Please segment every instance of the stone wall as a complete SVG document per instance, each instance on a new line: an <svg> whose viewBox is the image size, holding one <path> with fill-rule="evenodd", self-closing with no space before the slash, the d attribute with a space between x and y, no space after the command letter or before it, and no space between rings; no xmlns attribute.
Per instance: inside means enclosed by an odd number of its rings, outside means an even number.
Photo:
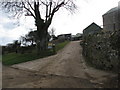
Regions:
<svg viewBox="0 0 120 90"><path fill-rule="evenodd" d="M119 56L118 49L116 48L114 48L115 43L114 45L113 42L115 42L116 38L114 38L118 36L115 36L115 32L116 34L115 30L114 32L106 31L108 32L100 31L102 32L93 35L89 35L89 36L83 38L83 45L82 43L83 49L83 54L87 61L92 65L98 68L106 70L110 70L117 71L118 69L118 60L119 62L118 57Z"/></svg>

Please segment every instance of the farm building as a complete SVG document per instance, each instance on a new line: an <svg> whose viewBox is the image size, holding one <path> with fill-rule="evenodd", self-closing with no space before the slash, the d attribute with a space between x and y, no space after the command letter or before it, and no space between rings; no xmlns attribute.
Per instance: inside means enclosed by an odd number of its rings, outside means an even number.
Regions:
<svg viewBox="0 0 120 90"><path fill-rule="evenodd" d="M102 30L102 28L100 26L93 22L93 23L88 26L88 27L83 30L83 36L87 36L93 34L94 34Z"/></svg>
<svg viewBox="0 0 120 90"><path fill-rule="evenodd" d="M106 12L103 16L103 29L107 31L111 31L118 30L120 29L119 25L120 27L120 18L119 20L120 14L120 8L119 4L120 6L120 1L118 4L118 7L115 7Z"/></svg>
<svg viewBox="0 0 120 90"><path fill-rule="evenodd" d="M67 40L71 40L71 34L63 34L56 36L59 38L57 39L62 39L60 38Z"/></svg>
<svg viewBox="0 0 120 90"><path fill-rule="evenodd" d="M83 34L81 33L77 33L76 35L72 35L71 40L73 41L82 40L82 38Z"/></svg>

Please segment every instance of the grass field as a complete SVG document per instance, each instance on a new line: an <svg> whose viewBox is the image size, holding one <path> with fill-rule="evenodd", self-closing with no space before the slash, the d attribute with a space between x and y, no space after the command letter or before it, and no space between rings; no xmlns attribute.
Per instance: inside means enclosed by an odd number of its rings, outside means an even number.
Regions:
<svg viewBox="0 0 120 90"><path fill-rule="evenodd" d="M11 65L20 63L29 61L41 58L53 55L56 54L52 51L54 50L49 50L42 52L41 52L38 56L36 52L21 54L19 53L15 54L17 53L12 53L6 54L2 56L2 63L5 65ZM65 42L57 44L56 47L56 52L63 48L65 48L63 47L69 43L69 41L65 41Z"/></svg>

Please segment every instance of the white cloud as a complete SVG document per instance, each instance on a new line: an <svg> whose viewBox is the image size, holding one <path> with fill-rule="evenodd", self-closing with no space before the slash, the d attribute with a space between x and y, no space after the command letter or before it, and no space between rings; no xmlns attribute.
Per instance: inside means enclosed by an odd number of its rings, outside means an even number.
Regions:
<svg viewBox="0 0 120 90"><path fill-rule="evenodd" d="M19 38L19 37L24 35L28 33L28 31L23 27L17 27L13 29L9 30L8 30L4 28L0 25L0 44L4 45L13 41L14 40L20 39Z"/></svg>
<svg viewBox="0 0 120 90"><path fill-rule="evenodd" d="M15 40L19 39L20 36L23 36L28 33L29 30L30 32L30 28L34 28L34 19L29 17L30 18L26 18L22 16L19 20L17 19L12 18L8 18L8 17L7 13L5 13L1 11L0 12L0 21L1 19L0 24L0 44L5 45L8 43L14 42L12 41Z"/></svg>

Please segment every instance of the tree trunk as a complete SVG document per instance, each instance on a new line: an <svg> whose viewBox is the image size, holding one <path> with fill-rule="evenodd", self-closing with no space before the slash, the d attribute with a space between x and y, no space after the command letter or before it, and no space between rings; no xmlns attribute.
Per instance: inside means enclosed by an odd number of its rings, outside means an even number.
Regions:
<svg viewBox="0 0 120 90"><path fill-rule="evenodd" d="M39 53L43 51L47 50L48 44L47 37L43 37L40 41L37 42L37 52Z"/></svg>
<svg viewBox="0 0 120 90"><path fill-rule="evenodd" d="M50 19L46 21L42 19L40 14L39 7L39 3L38 2L36 3L35 1L34 5L35 11L36 20L35 18L35 24L37 27L37 45L38 53L47 49L48 45L48 30L49 26L51 23L52 18L54 14L54 12L52 15Z"/></svg>
<svg viewBox="0 0 120 90"><path fill-rule="evenodd" d="M47 50L48 46L48 31L47 33L48 28L45 28L45 26L42 28L38 27L37 30L37 34L38 38L37 43L37 48L38 54L43 51Z"/></svg>
<svg viewBox="0 0 120 90"><path fill-rule="evenodd" d="M40 44L40 50L42 51L43 50L47 50L47 45L48 47L47 43L48 45L47 37L43 37Z"/></svg>

